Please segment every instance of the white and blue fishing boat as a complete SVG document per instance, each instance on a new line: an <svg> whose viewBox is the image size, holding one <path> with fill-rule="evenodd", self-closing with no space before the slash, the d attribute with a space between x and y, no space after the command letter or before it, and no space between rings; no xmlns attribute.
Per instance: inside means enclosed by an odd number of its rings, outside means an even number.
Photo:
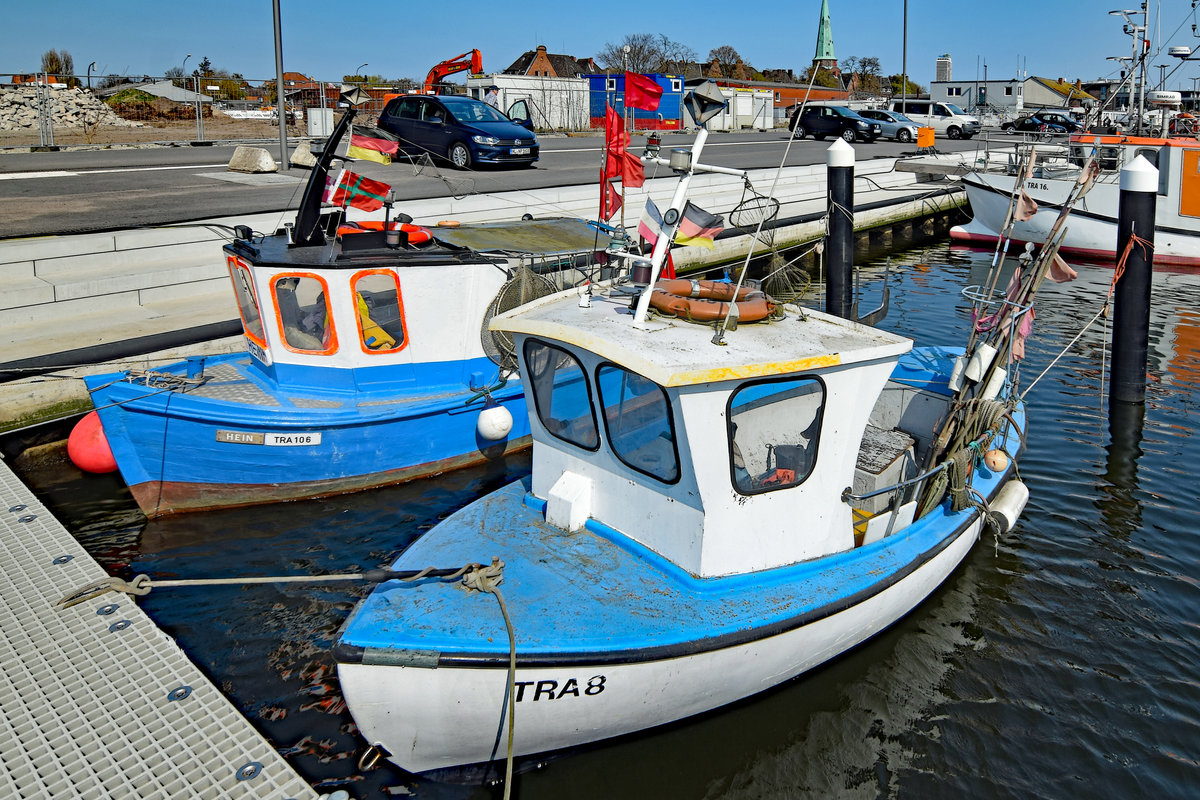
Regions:
<svg viewBox="0 0 1200 800"><path fill-rule="evenodd" d="M727 305L715 327L649 313L654 285L617 281L588 293L565 291L492 319L492 327L515 337L534 444L532 475L474 501L413 542L345 623L334 648L343 695L366 743L407 771L424 772L556 751L640 731L720 707L771 688L846 652L906 615L952 574L987 527L1006 532L1024 508L1029 493L1014 472L1026 428L1025 411L1013 388L1001 339L979 337L970 348L914 347L911 339L818 311L778 305L761 322L732 324ZM676 226L708 131L702 128L665 223ZM418 570L473 564L462 584L450 584ZM656 277L670 235L661 237L652 258ZM1001 300L1010 323L1028 306Z"/></svg>
<svg viewBox="0 0 1200 800"><path fill-rule="evenodd" d="M73 456L78 442L88 464L114 462L140 507L148 516L344 493L433 474L500 456L530 443L523 393L508 349L511 341L486 330L486 320L495 313L561 288L546 275L561 281L586 275L595 252L612 244L609 235L583 220L565 218L426 228L401 220L349 222L342 207L321 207L331 160L354 115L353 107L342 116L312 173L294 223L266 236L239 225L224 252L244 332L247 352L195 358L151 370L130 370L86 379L99 418L86 418L71 439Z"/></svg>

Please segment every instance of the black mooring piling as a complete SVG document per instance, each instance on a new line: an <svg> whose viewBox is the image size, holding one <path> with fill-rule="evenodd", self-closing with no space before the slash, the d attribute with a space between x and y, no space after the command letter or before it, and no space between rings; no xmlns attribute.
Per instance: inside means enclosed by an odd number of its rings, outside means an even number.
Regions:
<svg viewBox="0 0 1200 800"><path fill-rule="evenodd" d="M1116 285L1109 403L1143 403L1145 399L1152 275L1155 211L1159 177L1158 170L1143 157L1139 156L1121 171L1117 240L1118 265L1131 239L1133 244L1124 263L1123 272Z"/></svg>
<svg viewBox="0 0 1200 800"><path fill-rule="evenodd" d="M853 148L839 138L827 151L828 219L828 231L825 250L827 257L826 286L826 312L844 318L849 318L852 304L851 292L854 245L853 191L855 154Z"/></svg>

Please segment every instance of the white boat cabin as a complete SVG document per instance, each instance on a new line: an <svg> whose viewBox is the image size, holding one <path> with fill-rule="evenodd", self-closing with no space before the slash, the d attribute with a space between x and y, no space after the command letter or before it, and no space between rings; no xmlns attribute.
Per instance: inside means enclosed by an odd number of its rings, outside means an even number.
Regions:
<svg viewBox="0 0 1200 800"><path fill-rule="evenodd" d="M569 531L579 529L589 518L647 547L696 576L707 577L769 569L854 548L852 507L840 498L853 483L864 430L898 358L912 348L909 339L817 312L789 313L783 321L740 326L719 346L712 343L712 328L679 321L645 330L633 327L628 306L617 298L595 298L587 309L559 295L494 318L491 327L515 334L534 438L532 494L547 502L547 522Z"/></svg>

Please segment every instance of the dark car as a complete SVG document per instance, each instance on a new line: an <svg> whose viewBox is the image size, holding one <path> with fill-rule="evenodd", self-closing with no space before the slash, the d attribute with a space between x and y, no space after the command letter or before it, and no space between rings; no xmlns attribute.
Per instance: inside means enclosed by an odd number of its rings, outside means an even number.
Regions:
<svg viewBox="0 0 1200 800"><path fill-rule="evenodd" d="M1007 131L1054 133L1071 133L1083 131L1083 126L1067 115L1057 112L1035 112L1001 124L1001 129Z"/></svg>
<svg viewBox="0 0 1200 800"><path fill-rule="evenodd" d="M529 165L538 160L539 150L530 119L515 120L486 103L468 97L444 95L432 96L406 95L390 100L379 115L379 127L396 135L404 152L414 157L426 153L435 158L444 159L462 170L477 164L514 164ZM516 112L518 103L510 111Z"/></svg>
<svg viewBox="0 0 1200 800"><path fill-rule="evenodd" d="M840 106L808 106L793 113L789 126L800 139L811 133L816 140L822 140L828 136L839 136L847 142L853 142L858 139L869 143L875 141L882 133L882 126L878 123L867 120L848 108Z"/></svg>

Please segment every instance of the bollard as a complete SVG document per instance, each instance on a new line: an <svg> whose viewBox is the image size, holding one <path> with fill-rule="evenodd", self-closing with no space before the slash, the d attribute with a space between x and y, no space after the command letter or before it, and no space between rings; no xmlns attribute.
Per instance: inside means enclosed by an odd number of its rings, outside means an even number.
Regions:
<svg viewBox="0 0 1200 800"><path fill-rule="evenodd" d="M853 259L854 218L853 213L854 149L844 141L839 139L827 150L828 220L828 231L825 251L827 255L828 263L826 278L826 311L831 314L849 319L851 307L851 274Z"/></svg>
<svg viewBox="0 0 1200 800"><path fill-rule="evenodd" d="M1125 263L1124 272L1116 287L1109 403L1143 403L1145 398L1152 274L1155 211L1159 178L1157 169L1139 155L1133 162L1121 170L1116 254L1120 259L1133 234L1148 243L1144 248L1139 242L1134 244Z"/></svg>

